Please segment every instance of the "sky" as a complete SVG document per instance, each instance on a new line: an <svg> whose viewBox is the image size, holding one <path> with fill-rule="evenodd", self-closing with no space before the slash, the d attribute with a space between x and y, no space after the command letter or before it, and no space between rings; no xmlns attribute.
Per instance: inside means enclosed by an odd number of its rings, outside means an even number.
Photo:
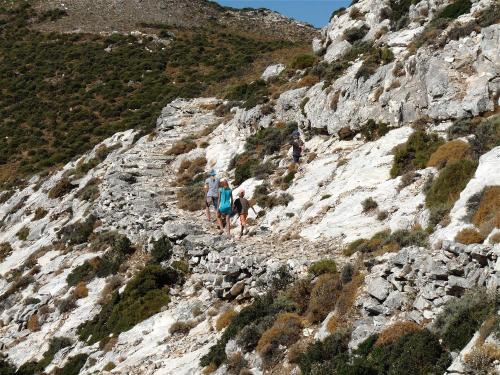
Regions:
<svg viewBox="0 0 500 375"><path fill-rule="evenodd" d="M222 5L238 8L250 7L255 8L266 8L271 9L289 17L312 24L314 26L320 28L327 24L333 11L341 7L347 7L351 2L351 0L215 0Z"/></svg>

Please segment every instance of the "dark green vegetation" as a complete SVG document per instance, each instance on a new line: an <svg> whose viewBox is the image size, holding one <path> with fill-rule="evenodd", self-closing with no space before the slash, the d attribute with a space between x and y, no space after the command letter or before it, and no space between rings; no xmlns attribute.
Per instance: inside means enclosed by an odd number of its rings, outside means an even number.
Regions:
<svg viewBox="0 0 500 375"><path fill-rule="evenodd" d="M1 358L0 359L0 375L14 375L16 371L16 368L8 361Z"/></svg>
<svg viewBox="0 0 500 375"><path fill-rule="evenodd" d="M79 354L73 357L68 360L63 368L56 368L53 373L55 375L78 375L85 364L87 362L88 356L87 354Z"/></svg>
<svg viewBox="0 0 500 375"><path fill-rule="evenodd" d="M449 353L441 346L436 336L427 330L405 334L393 342L384 345L374 346L377 335L372 336L360 345L358 349L349 354L347 345L350 337L349 332L337 332L326 338L323 342L317 341L309 346L306 352L299 355L296 361L304 375L325 375L329 374L348 375L360 374L373 375L420 375L444 373L451 360Z"/></svg>
<svg viewBox="0 0 500 375"><path fill-rule="evenodd" d="M159 263L170 260L173 253L172 248L172 244L165 235L158 240L154 243L153 248L151 252L152 260L155 263Z"/></svg>
<svg viewBox="0 0 500 375"><path fill-rule="evenodd" d="M415 0L390 0L390 4L391 10L389 18L390 19L392 28L396 30L399 30L403 28L408 25L409 21L409 10L411 5L419 2Z"/></svg>
<svg viewBox="0 0 500 375"><path fill-rule="evenodd" d="M267 101L268 89L266 83L262 80L258 80L250 83L245 83L231 87L228 91L226 95L226 99L238 101L243 101L243 107L248 109L253 107L259 104L263 104Z"/></svg>
<svg viewBox="0 0 500 375"><path fill-rule="evenodd" d="M110 301L103 305L101 312L93 319L80 325L77 330L80 339L92 344L102 340L105 341L109 340L111 334L117 335L132 328L136 324L159 312L161 308L169 302L168 290L170 286L180 281L181 277L177 271L172 268L163 268L155 264L149 264L130 281L126 286L123 294L114 293Z"/></svg>
<svg viewBox="0 0 500 375"><path fill-rule="evenodd" d="M450 211L462 191L473 176L476 170L478 163L472 160L464 159L449 164L441 170L437 178L434 179L426 195L426 206L430 211L430 226L432 227L438 224Z"/></svg>
<svg viewBox="0 0 500 375"><path fill-rule="evenodd" d="M395 178L400 175L416 170L425 168L430 157L438 147L444 143L444 141L434 133L429 134L422 130L417 130L409 137L406 143L396 148L394 161L391 170L391 177Z"/></svg>
<svg viewBox="0 0 500 375"><path fill-rule="evenodd" d="M450 139L453 139L472 134L475 136L470 142L476 157L479 157L483 154L500 145L500 115L496 115L483 119L463 119L455 121L453 125L448 130L448 135Z"/></svg>
<svg viewBox="0 0 500 375"><path fill-rule="evenodd" d="M263 178L272 173L276 167L272 161L262 163L261 160L266 156L271 155L280 151L282 146L288 142L293 131L297 129L297 123L293 122L285 124L280 124L266 128L262 128L252 135L247 138L245 145L245 152L234 157L230 164L229 169L235 168L235 179L234 184L238 185L250 177Z"/></svg>
<svg viewBox="0 0 500 375"><path fill-rule="evenodd" d="M365 137L366 141L374 141L382 137L390 131L389 127L387 123L381 122L376 122L372 118L360 129L360 133Z"/></svg>
<svg viewBox="0 0 500 375"><path fill-rule="evenodd" d="M257 297L252 304L242 309L237 316L233 318L231 322L215 345L211 347L208 353L201 358L200 362L201 366L214 365L218 367L227 360L225 348L228 341L235 338L242 343L245 348L249 351L253 350L257 345L260 335L253 334L257 332L263 333L265 329L269 328L275 320L277 315L282 312L292 311L296 308L290 301L277 298L278 292L286 287L293 280L286 269L282 268L277 273L274 284L269 293L262 297ZM248 338L252 342L246 342L242 337Z"/></svg>
<svg viewBox="0 0 500 375"><path fill-rule="evenodd" d="M266 182L256 187L253 197L256 202L260 207L267 208L272 208L276 206L287 205L293 200L293 196L288 193L274 194L271 195L271 191L269 186Z"/></svg>
<svg viewBox="0 0 500 375"><path fill-rule="evenodd" d="M68 225L59 230L58 235L61 240L66 243L70 245L74 245L81 244L87 242L90 236L93 232L96 219L93 215L89 215L84 221L79 221L73 224Z"/></svg>
<svg viewBox="0 0 500 375"><path fill-rule="evenodd" d="M38 14L23 0L18 7L0 8L0 84L2 91L0 98L0 184L15 184L15 178L29 175L65 163L116 132L131 128L151 130L162 107L176 97L198 97L209 89L222 96L225 92L225 85L232 80L246 81L253 74L254 64L269 55L303 45L281 40L270 40L248 34L244 36L207 27L194 30L173 29L160 25L156 25L156 33L172 32L175 36L168 48L146 36L141 44L136 37L115 34L108 37L88 34L43 34L29 27L40 20L58 18L59 14ZM231 97L246 101L249 90L230 90Z"/></svg>
<svg viewBox="0 0 500 375"><path fill-rule="evenodd" d="M470 340L474 334L488 317L494 317L500 306L500 296L489 294L483 290L476 292L470 292L457 299L451 301L447 303L443 311L437 318L433 328L442 339L445 346L451 351L457 351L462 349Z"/></svg>
<svg viewBox="0 0 500 375"><path fill-rule="evenodd" d="M315 276L318 276L327 273L335 274L337 271L337 267L335 261L331 259L324 259L315 262L310 265L307 271Z"/></svg>
<svg viewBox="0 0 500 375"><path fill-rule="evenodd" d="M31 375L38 374L42 373L47 366L51 363L54 357L60 350L64 348L72 345L71 340L65 337L54 337L51 341L49 345L49 349L43 354L43 358L37 362L33 361L27 362L18 369L16 373L18 375Z"/></svg>
<svg viewBox="0 0 500 375"><path fill-rule="evenodd" d="M121 265L134 251L129 240L126 236L115 233L102 233L99 238L99 246L105 248L110 247L104 255L86 261L81 265L72 270L72 271L66 278L68 285L73 286L82 281L87 282L96 277L102 278L117 273Z"/></svg>
<svg viewBox="0 0 500 375"><path fill-rule="evenodd" d="M365 254L370 254L375 253L376 256L386 252L395 251L407 246L413 245L425 247L428 243L428 235L426 232L419 229L415 229L413 230L398 230L392 233L388 230L377 233L370 239L359 239L351 243L344 251L345 256L349 256L357 252L361 252Z"/></svg>

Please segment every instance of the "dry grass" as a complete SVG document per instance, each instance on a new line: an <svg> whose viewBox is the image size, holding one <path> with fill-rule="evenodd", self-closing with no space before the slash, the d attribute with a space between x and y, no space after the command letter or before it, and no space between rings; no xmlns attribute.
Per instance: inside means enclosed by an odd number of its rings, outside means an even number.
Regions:
<svg viewBox="0 0 500 375"><path fill-rule="evenodd" d="M496 244L500 243L500 232L498 232L493 235L492 235L490 239L491 243Z"/></svg>
<svg viewBox="0 0 500 375"><path fill-rule="evenodd" d="M237 352L232 354L227 357L227 370L230 375L238 375L242 372L241 371L245 369L247 365L247 361L244 358L241 352Z"/></svg>
<svg viewBox="0 0 500 375"><path fill-rule="evenodd" d="M375 102L378 102L380 98L380 97L384 91L382 87L378 87L375 91L373 95L373 98Z"/></svg>
<svg viewBox="0 0 500 375"><path fill-rule="evenodd" d="M307 309L309 304L311 292L312 290L312 285L309 279L299 279L294 283L287 292L287 297L291 299L298 307L300 313L304 313Z"/></svg>
<svg viewBox="0 0 500 375"><path fill-rule="evenodd" d="M497 345L491 344L477 345L472 351L464 356L464 361L467 366L475 373L489 373L488 370L491 370L492 364L496 361L500 360L500 347Z"/></svg>
<svg viewBox="0 0 500 375"><path fill-rule="evenodd" d="M211 374L217 370L218 368L215 364L211 363L211 364L207 366L202 370L202 373L203 375L207 375Z"/></svg>
<svg viewBox="0 0 500 375"><path fill-rule="evenodd" d="M11 254L13 250L11 244L8 242L2 242L4 243L0 243L0 262L1 262L7 258Z"/></svg>
<svg viewBox="0 0 500 375"><path fill-rule="evenodd" d="M297 86L298 88L307 87L313 86L319 82L319 78L316 76L310 75L306 75L306 76L299 80Z"/></svg>
<svg viewBox="0 0 500 375"><path fill-rule="evenodd" d="M440 146L430 157L427 163L427 167L435 167L439 169L443 168L449 163L457 161L465 158L469 155L470 149L470 145L466 142L459 140L453 140Z"/></svg>
<svg viewBox="0 0 500 375"><path fill-rule="evenodd" d="M166 155L171 156L176 156L187 153L188 152L196 148L197 147L195 143L191 140L186 138L180 140L173 144L171 148L166 152Z"/></svg>
<svg viewBox="0 0 500 375"><path fill-rule="evenodd" d="M32 332L39 331L40 329L40 327L39 318L37 314L33 314L29 319L27 323L27 328Z"/></svg>
<svg viewBox="0 0 500 375"><path fill-rule="evenodd" d="M472 244L482 243L485 239L485 238L478 230L471 228L466 228L464 229L463 229L456 235L455 240L460 243L465 244L467 245Z"/></svg>
<svg viewBox="0 0 500 375"><path fill-rule="evenodd" d="M86 284L84 281L80 281L75 287L73 291L73 294L76 299L80 299L85 298L88 296L88 289Z"/></svg>
<svg viewBox="0 0 500 375"><path fill-rule="evenodd" d="M341 91L337 90L334 94L330 103L330 109L336 112L337 108L341 93Z"/></svg>
<svg viewBox="0 0 500 375"><path fill-rule="evenodd" d="M231 322L234 317L238 315L238 313L236 312L231 308L222 313L218 318L216 322L216 327L217 331L220 331L227 327Z"/></svg>
<svg viewBox="0 0 500 375"><path fill-rule="evenodd" d="M112 351L114 347L115 347L118 342L118 338L114 337L112 337L105 343L102 349L104 352L108 352Z"/></svg>
<svg viewBox="0 0 500 375"><path fill-rule="evenodd" d="M420 325L412 321L400 321L402 322L397 322L384 329L379 335L377 340L375 344L376 347L385 345L390 344L394 342L401 337L406 335L410 333L417 332L423 329Z"/></svg>
<svg viewBox="0 0 500 375"><path fill-rule="evenodd" d="M339 295L341 291L341 282L338 275L324 274L319 277L313 287L307 312L307 318L312 324L323 320L328 314L328 313L334 309Z"/></svg>
<svg viewBox="0 0 500 375"><path fill-rule="evenodd" d="M48 211L41 207L38 207L35 211L35 213L33 219L35 221L39 220L45 217L48 213Z"/></svg>
<svg viewBox="0 0 500 375"><path fill-rule="evenodd" d="M192 182L193 179L196 175L204 172L204 168L206 165L207 161L205 157L200 157L195 159L187 160L182 161L179 168L176 181L177 185L186 185Z"/></svg>
<svg viewBox="0 0 500 375"><path fill-rule="evenodd" d="M178 321L172 324L170 328L169 327L169 332L171 335L178 334L187 335L190 331L190 330L196 326L196 322L191 320L189 321Z"/></svg>
<svg viewBox="0 0 500 375"><path fill-rule="evenodd" d="M472 219L472 223L481 229L481 234L485 236L489 235L493 228L500 228L500 186L489 186L484 191L479 206Z"/></svg>
<svg viewBox="0 0 500 375"><path fill-rule="evenodd" d="M359 288L364 284L364 274L358 273L353 276L352 280L343 287L342 291L338 297L335 310L336 314L327 322L327 329L331 334L340 328L345 328L348 324L349 317L351 316L354 309L354 303L358 295Z"/></svg>
<svg viewBox="0 0 500 375"><path fill-rule="evenodd" d="M100 297L98 301L98 304L103 305L109 302L112 296L114 291L121 287L123 283L123 278L118 275L114 275L109 278L109 279L105 285L101 293Z"/></svg>
<svg viewBox="0 0 500 375"><path fill-rule="evenodd" d="M393 81L392 82L388 88L387 91L389 91L400 87L401 85L400 81L397 79Z"/></svg>
<svg viewBox="0 0 500 375"><path fill-rule="evenodd" d="M300 338L303 327L302 318L298 315L294 313L282 313L277 318L272 327L265 331L258 342L256 350L262 355L263 359L267 362L276 358L280 351L280 347L287 347L297 342Z"/></svg>

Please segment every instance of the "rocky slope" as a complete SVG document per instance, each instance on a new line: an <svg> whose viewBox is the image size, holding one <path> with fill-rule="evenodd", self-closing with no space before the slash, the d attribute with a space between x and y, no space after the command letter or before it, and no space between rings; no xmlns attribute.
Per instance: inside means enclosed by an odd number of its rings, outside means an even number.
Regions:
<svg viewBox="0 0 500 375"><path fill-rule="evenodd" d="M393 1L360 1L333 18L313 45L319 61L301 70L273 66L264 74L270 85L280 79L292 85L316 74L320 82L281 92L267 103L246 110L216 98L177 99L163 109L153 133L143 136L132 130L117 134L50 176L34 177L26 188L1 197L0 216L0 350L14 368L35 360L39 367L24 373L71 371L77 373L170 374L244 374L409 373L428 373L471 374L500 372L498 349L498 290L500 280L498 198L500 155L499 132L500 32L498 3L488 0L474 1L456 14L452 2L422 0L397 19ZM240 185L256 202L250 234L239 241L218 235L213 223L207 223L202 211L185 211L178 207L196 202L197 182L211 168ZM290 151L283 147L289 136L286 129L298 127L307 149L299 169L290 166ZM376 353L408 345L407 339L427 338L426 345L415 344L387 364ZM320 348L338 337L345 338L343 353L311 354L311 347ZM176 273L175 281L163 281L162 271ZM245 169L246 162L256 157L261 171L254 165ZM355 58L347 57L354 49L363 49ZM68 338L55 349L55 338ZM416 369L422 362L434 367ZM344 370L332 359L341 358ZM486 290L480 297L468 293ZM132 241L129 247L119 233Z"/></svg>

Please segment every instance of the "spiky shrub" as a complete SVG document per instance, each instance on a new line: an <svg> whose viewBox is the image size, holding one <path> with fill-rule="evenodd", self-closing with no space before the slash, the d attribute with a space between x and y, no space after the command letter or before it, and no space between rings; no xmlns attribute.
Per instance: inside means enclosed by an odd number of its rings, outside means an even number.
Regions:
<svg viewBox="0 0 500 375"><path fill-rule="evenodd" d="M68 360L63 368L56 368L54 371L54 375L78 375L86 363L88 358L88 354L79 354L73 357Z"/></svg>
<svg viewBox="0 0 500 375"><path fill-rule="evenodd" d="M500 228L500 186L487 186L481 193L478 205L472 217L472 222L476 227L480 229L482 235L487 236L491 232L493 228Z"/></svg>
<svg viewBox="0 0 500 375"><path fill-rule="evenodd" d="M322 259L324 260L320 260L313 263L309 266L308 271L311 275L317 276L328 273L331 274L336 274L337 272L337 267L335 261L331 259Z"/></svg>
<svg viewBox="0 0 500 375"><path fill-rule="evenodd" d="M302 54L297 56L291 64L291 67L295 69L304 69L313 66L316 61L316 57L310 54Z"/></svg>
<svg viewBox="0 0 500 375"><path fill-rule="evenodd" d="M442 145L431 155L427 163L427 167L435 167L440 169L446 166L447 164L452 163L467 157L470 151L470 147L468 143L460 140L453 140Z"/></svg>
<svg viewBox="0 0 500 375"><path fill-rule="evenodd" d="M378 203L371 197L369 197L362 201L363 212L368 212L373 210L377 208L378 207Z"/></svg>
<svg viewBox="0 0 500 375"><path fill-rule="evenodd" d="M343 286L340 281L340 277L336 274L335 275L329 274L322 274L318 279L314 285L311 294L309 305L307 311L307 317L310 322L316 323L324 319L328 314L331 311L335 308L335 304Z"/></svg>
<svg viewBox="0 0 500 375"><path fill-rule="evenodd" d="M89 215L84 221L80 221L73 224L68 225L59 230L58 235L62 240L70 245L75 245L85 243L93 232L96 219L93 215Z"/></svg>
<svg viewBox="0 0 500 375"><path fill-rule="evenodd" d="M172 244L166 236L164 236L154 242L153 248L151 252L152 260L154 262L159 263L170 260L173 253L172 248Z"/></svg>
<svg viewBox="0 0 500 375"><path fill-rule="evenodd" d="M67 194L77 187L77 186L72 184L69 180L68 178L64 177L48 192L48 197L52 199L60 198Z"/></svg>
<svg viewBox="0 0 500 375"><path fill-rule="evenodd" d="M470 244L482 243L485 239L485 237L477 230L473 228L465 228L458 232L455 238L456 241L460 243L469 245Z"/></svg>
<svg viewBox="0 0 500 375"><path fill-rule="evenodd" d="M2 242L4 243L0 243L0 262L1 262L7 258L12 252L13 250L11 244L8 242Z"/></svg>

